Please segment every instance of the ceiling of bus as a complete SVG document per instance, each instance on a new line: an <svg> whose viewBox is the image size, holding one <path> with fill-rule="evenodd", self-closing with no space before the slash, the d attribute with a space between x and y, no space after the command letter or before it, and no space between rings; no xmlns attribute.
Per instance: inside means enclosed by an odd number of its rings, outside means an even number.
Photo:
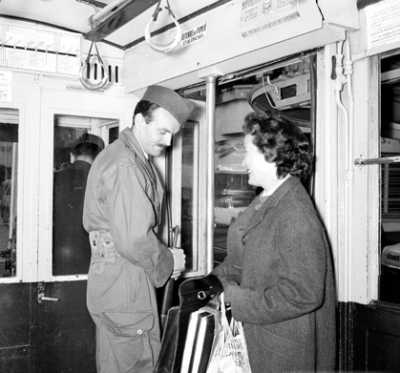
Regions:
<svg viewBox="0 0 400 373"><path fill-rule="evenodd" d="M90 31L89 17L101 9L108 4L116 1L114 0L0 0L0 15L18 19L26 20L55 26L84 34ZM146 24L149 22L154 10L154 6L151 7L123 26L106 37L105 40L118 46L125 49L143 37ZM209 6L221 4L232 0L198 0L194 1L180 0L169 0L170 5L177 18L180 19ZM171 22L166 11L161 12L158 20L153 30L162 27ZM154 1L146 0L142 0L143 3L154 4ZM162 0L162 4L166 4L166 0Z"/></svg>

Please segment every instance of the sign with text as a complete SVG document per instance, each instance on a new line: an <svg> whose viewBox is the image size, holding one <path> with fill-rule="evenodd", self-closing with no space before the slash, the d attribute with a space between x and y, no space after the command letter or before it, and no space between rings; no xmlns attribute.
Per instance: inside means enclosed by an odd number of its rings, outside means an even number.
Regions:
<svg viewBox="0 0 400 373"><path fill-rule="evenodd" d="M400 16L400 0L385 0L371 5L365 8L367 39L367 49L372 49L384 46L388 44L397 43L400 41L400 24L399 20Z"/></svg>
<svg viewBox="0 0 400 373"><path fill-rule="evenodd" d="M239 2L240 8L240 28L242 37L248 37L259 32L269 29L281 24L289 22L294 19L299 18L300 14L298 8L298 4L299 0L242 0Z"/></svg>

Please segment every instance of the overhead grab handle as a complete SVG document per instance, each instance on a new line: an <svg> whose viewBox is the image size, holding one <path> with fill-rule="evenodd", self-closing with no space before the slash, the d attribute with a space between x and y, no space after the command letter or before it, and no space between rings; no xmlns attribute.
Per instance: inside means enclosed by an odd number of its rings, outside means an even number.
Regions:
<svg viewBox="0 0 400 373"><path fill-rule="evenodd" d="M80 69L80 81L82 85L86 88L90 90L99 90L105 88L109 82L109 78L108 69L106 65L100 55L96 42L92 41L89 49L88 54ZM92 52L93 48L96 49L94 53Z"/></svg>
<svg viewBox="0 0 400 373"><path fill-rule="evenodd" d="M166 5L164 9L167 10L170 17L175 25L175 34L173 39L169 42L165 44L158 43L152 42L151 31L151 26L153 22L157 21L158 15L163 9L161 6L162 0L159 0L151 18L147 24L145 30L145 39L147 43L151 46L151 48L159 52L167 53L171 52L176 49L179 45L182 39L182 29L173 12L169 4L169 0L166 0Z"/></svg>

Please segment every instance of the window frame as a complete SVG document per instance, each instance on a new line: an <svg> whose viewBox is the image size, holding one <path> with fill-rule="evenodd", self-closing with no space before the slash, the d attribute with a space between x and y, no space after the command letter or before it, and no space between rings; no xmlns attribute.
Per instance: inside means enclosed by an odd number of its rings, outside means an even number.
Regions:
<svg viewBox="0 0 400 373"><path fill-rule="evenodd" d="M17 171L17 192L16 205L17 216L16 239L16 275L11 277L0 277L0 283L12 283L21 282L23 279L23 275L24 261L34 262L35 258L34 254L30 259L27 252L24 257L23 259L23 249L21 224L22 220L21 218L23 213L23 196L21 195L23 190L23 184L21 180L24 165L23 162L23 154L21 154L22 147L21 144L21 129L21 125L23 114L24 106L13 103L6 103L0 102L0 110L5 109L10 109L18 111L18 123L16 124L18 127L18 144Z"/></svg>
<svg viewBox="0 0 400 373"><path fill-rule="evenodd" d="M124 123L128 123L129 113L132 103L120 96L100 95L86 91L82 92L62 92L49 89L42 93L41 124L40 131L42 140L47 139L40 145L40 169L38 182L40 182L38 215L40 223L38 229L38 256L37 281L53 282L76 281L82 281L87 280L87 274L53 275L52 244L53 193L53 172L54 150L54 119L55 115L79 116L104 119L112 118L120 122L120 131ZM91 128L91 133L101 136L103 126L93 124Z"/></svg>
<svg viewBox="0 0 400 373"><path fill-rule="evenodd" d="M193 127L194 140L193 161L193 192L192 197L193 215L192 240L193 262L197 264L196 269L184 273L184 277L188 278L197 276L206 275L212 263L208 262L206 235L207 227L206 204L200 201L206 201L207 183L206 171L207 153L200 149L206 149L207 139L207 133L205 113L205 103L198 101L194 101L200 109L196 111L196 117L188 121ZM182 136L178 135L174 140L171 158L171 174L170 183L172 227L177 226L181 227L182 205ZM181 245L180 236L178 242L178 248Z"/></svg>

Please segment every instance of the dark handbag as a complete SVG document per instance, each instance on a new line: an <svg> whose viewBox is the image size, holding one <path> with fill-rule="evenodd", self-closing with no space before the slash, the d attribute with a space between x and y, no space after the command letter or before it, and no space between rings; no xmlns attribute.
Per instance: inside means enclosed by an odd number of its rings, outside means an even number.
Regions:
<svg viewBox="0 0 400 373"><path fill-rule="evenodd" d="M185 343L186 333L191 313L206 305L211 299L222 291L222 287L218 279L212 275L200 278L187 279L181 283L178 290L179 300L179 305L169 309L166 320L162 337L160 354L155 368L154 373L179 373L181 368L182 358Z"/></svg>

